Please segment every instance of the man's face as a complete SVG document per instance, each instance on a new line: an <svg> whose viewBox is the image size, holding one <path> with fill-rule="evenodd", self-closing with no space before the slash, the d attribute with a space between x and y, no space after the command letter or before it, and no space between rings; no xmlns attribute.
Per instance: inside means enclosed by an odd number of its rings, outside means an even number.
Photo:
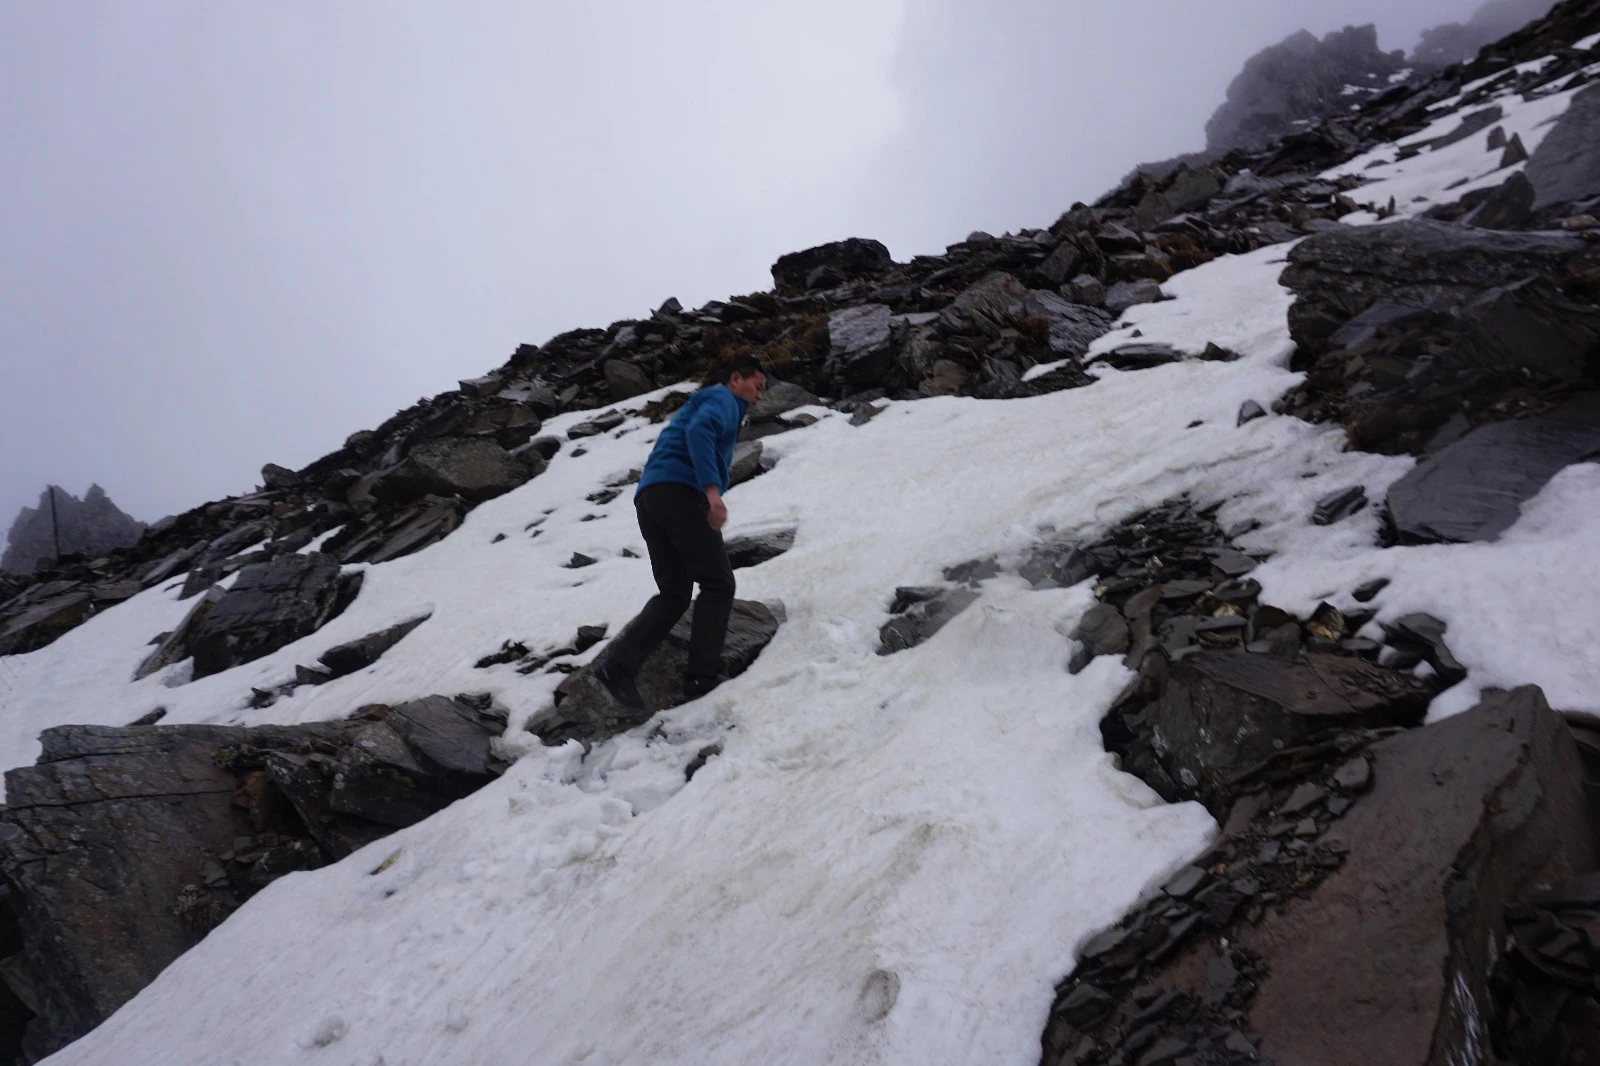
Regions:
<svg viewBox="0 0 1600 1066"><path fill-rule="evenodd" d="M765 375L758 371L747 377L735 371L730 377L727 386L730 392L750 404L758 403L763 399L767 384Z"/></svg>

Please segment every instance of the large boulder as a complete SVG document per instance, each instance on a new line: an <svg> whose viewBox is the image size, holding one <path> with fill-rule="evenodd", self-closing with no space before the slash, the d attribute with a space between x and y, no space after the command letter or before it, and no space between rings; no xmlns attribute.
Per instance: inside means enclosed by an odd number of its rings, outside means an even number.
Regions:
<svg viewBox="0 0 1600 1066"><path fill-rule="evenodd" d="M1412 726L1421 722L1436 687L1427 681L1355 658L1314 653L1294 662L1272 656L1203 651L1172 665L1159 701L1147 712L1155 728L1155 749L1169 775L1211 805L1226 794L1233 780L1283 750L1298 747L1323 730Z"/></svg>
<svg viewBox="0 0 1600 1066"><path fill-rule="evenodd" d="M175 726L104 727L66 726L45 731L38 765L6 772L7 807L0 816L0 875L7 889L6 905L20 929L23 951L0 967L0 974L37 1015L23 1041L30 1062L88 1031L118 1008L254 893L284 873L323 865L434 812L490 781L503 767L490 755L489 740L504 728L503 716L480 712L441 696L396 707L370 706L352 720L285 727Z"/></svg>
<svg viewBox="0 0 1600 1066"><path fill-rule="evenodd" d="M343 611L359 591L361 574L341 576L339 562L320 552L289 555L243 568L235 581L195 627L189 649L194 659L194 677L203 677L261 657L310 634Z"/></svg>
<svg viewBox="0 0 1600 1066"><path fill-rule="evenodd" d="M949 334L975 333L989 338L998 337L1004 329L1015 326L1023 316L1023 303L1030 290L1011 274L997 271L991 273L965 289L940 313L939 326Z"/></svg>
<svg viewBox="0 0 1600 1066"><path fill-rule="evenodd" d="M30 598L31 602L21 604L0 626L0 654L20 654L46 646L88 618L95 610L94 598L90 590L74 583L59 583L68 585L67 589L53 595ZM44 586L35 586L42 592Z"/></svg>
<svg viewBox="0 0 1600 1066"><path fill-rule="evenodd" d="M385 502L407 503L427 495L456 496L479 503L522 485L530 476L530 469L493 440L444 437L421 442L411 449L403 462L381 474L369 488L373 496Z"/></svg>
<svg viewBox="0 0 1600 1066"><path fill-rule="evenodd" d="M1534 208L1539 209L1574 203L1586 204L1600 197L1600 85L1590 85L1574 96L1570 105L1536 149L1529 160L1524 172L1535 193Z"/></svg>
<svg viewBox="0 0 1600 1066"><path fill-rule="evenodd" d="M532 719L527 727L546 744L555 745L574 739L589 743L600 741L642 724L657 712L683 703L682 685L694 610L692 606L640 669L635 681L647 707L640 713L619 705L587 667L572 675L556 689L554 708ZM781 619L770 607L760 602L735 600L722 655L722 671L732 678L747 670L778 631Z"/></svg>
<svg viewBox="0 0 1600 1066"><path fill-rule="evenodd" d="M1587 247L1582 239L1563 235L1488 231L1425 219L1414 219L1383 226L1349 227L1318 233L1290 251L1281 282L1297 294L1288 316L1294 341L1303 351L1316 354L1326 350L1333 332L1378 303L1447 313L1461 307L1488 290L1550 273Z"/></svg>
<svg viewBox="0 0 1600 1066"><path fill-rule="evenodd" d="M874 239L850 238L781 256L773 265L771 270L776 288L780 293L799 293L811 288L827 288L845 281L875 276L892 266L892 260L886 246Z"/></svg>
<svg viewBox="0 0 1600 1066"><path fill-rule="evenodd" d="M1546 415L1483 426L1425 459L1388 489L1388 517L1399 540L1405 543L1491 541L1517 521L1522 503L1536 494L1559 471L1572 463L1600 459L1600 395L1589 393Z"/></svg>
<svg viewBox="0 0 1600 1066"><path fill-rule="evenodd" d="M881 304L868 304L834 311L828 321L830 352L825 370L828 374L852 389L866 387L879 382L892 363L892 315L889 306Z"/></svg>
<svg viewBox="0 0 1600 1066"><path fill-rule="evenodd" d="M1431 1064L1485 1062L1492 1005L1489 972L1507 947L1506 906L1552 887L1596 865L1596 837L1583 796L1583 774L1572 736L1535 687L1490 696L1476 709L1429 728L1393 737L1373 747L1372 790L1332 831L1349 852L1344 865L1317 890L1313 904L1268 913L1258 926L1241 931L1240 946L1261 956L1265 975L1249 1015L1265 1058L1298 1066L1360 1066L1381 1062Z"/></svg>

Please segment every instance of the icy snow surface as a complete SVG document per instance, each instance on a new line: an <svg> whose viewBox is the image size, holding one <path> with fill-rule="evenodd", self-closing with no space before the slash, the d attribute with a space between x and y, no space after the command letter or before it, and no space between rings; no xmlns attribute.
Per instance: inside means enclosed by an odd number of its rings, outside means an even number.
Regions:
<svg viewBox="0 0 1600 1066"><path fill-rule="evenodd" d="M1142 509L1186 493L1202 505L1223 501L1222 526L1259 521L1244 546L1277 554L1256 572L1268 601L1300 612L1384 576L1383 619L1422 609L1448 620L1448 642L1471 675L1434 703L1434 717L1470 707L1480 687L1539 682L1556 706L1598 713L1600 465L1569 467L1495 544L1376 549L1377 507L1326 528L1308 522L1316 499L1359 482L1377 500L1413 460L1342 451L1343 432L1277 415L1234 426L1245 399L1268 406L1291 385L1283 245L1209 263L1164 284L1171 301L1132 308L1095 353L1141 335L1195 354L1210 340L1243 354L1237 363L1190 361L1133 373L1100 367L1091 387L1009 402L946 398L896 404L860 428L838 415L765 441L776 469L730 493L731 534L798 525L793 551L739 575L740 596L784 603L787 621L753 669L710 696L592 750L543 748L520 728L548 700L556 678L471 665L508 638L536 647L567 641L579 624L622 625L652 590L628 496L597 506L583 497L642 461L659 429L633 417L616 433L568 446L539 479L475 510L446 541L410 557L370 568L358 602L322 631L262 660L188 684L183 663L138 683L128 681L151 639L187 611L172 586L149 590L33 654L0 660L0 756L9 767L33 760L38 729L64 721L126 723L160 704L171 722L290 722L340 717L363 703L487 690L513 712L506 750L523 756L495 785L330 867L275 881L94 1033L49 1060L53 1064L644 1064L1035 1062L1054 983L1071 967L1074 949L1206 844L1216 827L1196 804L1166 806L1102 752L1097 722L1129 674L1111 657L1069 677L1070 631L1093 597L1087 585L1038 592L1005 575L926 645L886 658L873 654L894 586L935 582L944 566L993 552L1014 560L1044 529L1089 538ZM428 610L433 617L372 668L257 710L244 710L250 688L278 684L329 647ZM1492 165L1478 139L1372 172L1401 201ZM1507 127L1530 147L1565 100L1507 101ZM713 741L725 747L685 786L683 766ZM601 559L580 571L561 566L577 550ZM589 414L551 419L557 434Z"/></svg>

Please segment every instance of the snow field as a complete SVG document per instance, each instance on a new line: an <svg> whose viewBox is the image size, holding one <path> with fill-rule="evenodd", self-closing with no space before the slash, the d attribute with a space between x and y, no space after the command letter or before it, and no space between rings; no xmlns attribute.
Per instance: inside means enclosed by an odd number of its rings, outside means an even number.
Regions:
<svg viewBox="0 0 1600 1066"><path fill-rule="evenodd" d="M1376 501L1413 460L1344 451L1341 430L1274 416L1234 426L1241 402L1271 403L1299 379L1286 370L1288 293L1277 283L1287 245L1214 261L1164 284L1173 301L1132 308L1096 353L1141 334L1195 353L1210 340L1243 354L1237 363L1190 361L1134 373L1102 368L1093 387L1011 402L945 398L895 404L860 428L838 415L765 441L777 468L730 493L731 534L797 524L795 549L738 577L741 597L783 601L787 621L753 668L715 693L585 753L576 743L546 750L519 727L547 702L557 677L470 665L509 637L535 648L568 640L578 625L608 621L614 634L652 591L628 500L593 506L583 497L642 461L657 430L632 419L618 434L567 445L544 476L475 510L444 543L369 570L357 604L321 632L253 664L184 685L182 666L130 684L146 641L189 609L155 588L11 665L17 670L0 745L8 766L32 760L36 729L62 721L127 722L159 702L173 721L307 721L436 692L491 691L513 714L504 747L523 756L495 785L328 868L275 881L94 1033L49 1059L52 1064L412 1064L1033 1063L1052 992L1077 947L1206 845L1215 825L1196 804L1166 806L1102 752L1097 722L1130 674L1108 657L1069 677L1070 633L1092 597L1088 586L1036 591L1005 575L926 645L886 658L873 654L894 586L936 582L944 566L993 552L1013 562L1042 534L1090 538L1139 511L1181 494L1221 508L1224 529L1257 523L1239 542L1275 556L1257 571L1265 601L1304 613L1382 575L1381 619L1426 609L1449 622L1448 640L1470 677L1434 702L1435 717L1469 707L1481 686L1541 683L1555 706L1600 713L1595 529L1600 528L1600 465L1572 466L1525 506L1522 520L1493 544L1376 549L1377 506L1327 528L1308 522L1316 499L1359 482ZM253 711L241 709L250 687L277 684L326 648L427 610L434 616L371 669ZM725 748L685 786L683 765L713 740ZM1454 177L1484 165L1474 137ZM574 550L601 559L583 570L561 567ZM558 434L584 415L550 420Z"/></svg>

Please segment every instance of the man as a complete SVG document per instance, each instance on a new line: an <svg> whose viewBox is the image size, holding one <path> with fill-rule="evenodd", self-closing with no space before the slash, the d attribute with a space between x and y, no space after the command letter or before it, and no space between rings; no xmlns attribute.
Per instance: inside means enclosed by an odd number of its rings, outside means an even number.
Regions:
<svg viewBox="0 0 1600 1066"><path fill-rule="evenodd" d="M607 649L594 671L615 699L635 711L645 707L634 680L642 664L690 606L692 585L699 584L682 692L689 700L706 694L726 679L719 669L736 584L720 531L728 519L722 496L731 486L729 471L740 428L749 406L762 400L767 385L764 367L754 356L740 356L720 366L713 384L694 392L659 436L645 465L635 497L636 513L659 591Z"/></svg>

